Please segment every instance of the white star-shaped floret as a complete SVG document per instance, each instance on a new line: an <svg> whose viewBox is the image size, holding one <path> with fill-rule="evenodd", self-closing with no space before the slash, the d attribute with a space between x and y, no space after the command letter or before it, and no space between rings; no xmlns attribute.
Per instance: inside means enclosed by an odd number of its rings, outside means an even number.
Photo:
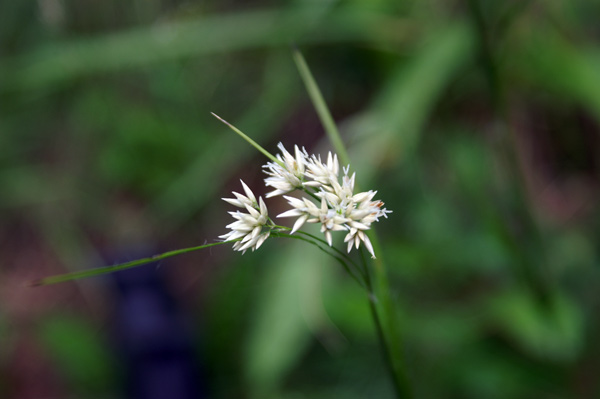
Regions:
<svg viewBox="0 0 600 399"><path fill-rule="evenodd" d="M332 246L332 231L340 231L349 229L344 224L350 220L342 216L339 210L328 208L326 199L321 199L321 207L318 221L321 223L321 227L320 231L325 234L326 240L330 247ZM312 222L309 219L308 222Z"/></svg>
<svg viewBox="0 0 600 399"><path fill-rule="evenodd" d="M281 142L277 146L281 150L281 154L277 154L277 159L282 163L270 162L263 166L266 170L264 171L270 176L264 179L266 185L276 189L266 195L267 198L288 193L303 186L305 171L306 160L308 156L305 149L300 150L298 146L294 147L295 156L292 156L285 148Z"/></svg>
<svg viewBox="0 0 600 399"><path fill-rule="evenodd" d="M352 198L353 206L351 209L347 209L346 215L351 220L346 224L351 228L343 241L348 243L347 250L349 253L353 245L358 249L361 241L365 244L365 246L372 256L372 258L375 258L373 247L365 231L370 229L371 224L376 221L381 216L387 218L387 213L392 213L383 207L383 202L379 201L371 201L377 191L369 191L354 195Z"/></svg>
<svg viewBox="0 0 600 399"><path fill-rule="evenodd" d="M278 217L297 217L289 234L294 234L306 223L319 223L328 245L332 246L332 231L348 231L345 237L348 252L354 247L359 248L361 241L374 259L375 257L373 246L365 232L371 228L371 224L391 212L383 207L383 202L373 199L377 192L372 190L354 194L356 174L349 175L349 165L343 168L343 175L340 180L340 168L337 155L329 152L325 163L318 155L308 155L305 149L294 147L294 155L287 151L283 145L279 143L280 154L276 155L278 162L270 162L263 166L268 176L265 180L266 185L275 189L266 196L271 197L288 193L298 189L311 196L299 198L283 195L292 208L282 213ZM242 250L252 247L253 243L258 243L261 230L256 227L260 206L249 189L244 185L246 196L234 192L235 199L223 199L236 206L245 208L250 212L243 217L240 211L232 214L238 221L229 225L234 231L225 236L231 239L237 238L242 240L234 244L234 248Z"/></svg>
<svg viewBox="0 0 600 399"><path fill-rule="evenodd" d="M241 180L240 181L244 190L246 196L236 192L232 192L236 198L235 199L229 198L223 198L221 199L237 207L244 208L248 205L253 207L257 205L257 200L253 193L247 185Z"/></svg>
<svg viewBox="0 0 600 399"><path fill-rule="evenodd" d="M348 243L347 251L350 252L354 244L357 250L360 245L360 241L363 241L372 258L375 259L374 251L371 243L368 237L365 233L364 230L352 227L348 233L343 241Z"/></svg>
<svg viewBox="0 0 600 399"><path fill-rule="evenodd" d="M307 186L318 187L331 185L332 182L337 182L339 171L339 164L337 154L333 154L329 151L328 155L327 162L323 163L320 156L311 155L313 156L306 158L306 175L310 180L304 183Z"/></svg>
<svg viewBox="0 0 600 399"><path fill-rule="evenodd" d="M263 232L264 227L268 221L268 210L261 196L257 202L255 196L248 186L242 181L241 182L247 196L234 192L236 199L226 198L222 198L227 202L240 208L244 208L248 213L237 211L229 213L236 221L226 226L232 231L218 237L226 241L237 240L233 245L233 249L244 253L248 249L257 250L269 236L270 231Z"/></svg>

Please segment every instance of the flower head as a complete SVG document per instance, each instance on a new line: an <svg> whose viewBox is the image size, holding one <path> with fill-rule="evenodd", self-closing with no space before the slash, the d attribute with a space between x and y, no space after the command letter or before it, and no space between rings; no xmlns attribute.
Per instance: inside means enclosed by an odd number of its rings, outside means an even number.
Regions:
<svg viewBox="0 0 600 399"><path fill-rule="evenodd" d="M232 230L226 234L218 236L226 241L233 240L238 240L233 245L233 249L245 253L247 249L257 250L269 236L270 230L263 232L263 229L269 221L267 208L262 198L257 201L255 196L248 186L244 182L240 180L246 195L233 192L235 199L231 198L223 198L223 200L237 207L245 209L248 213L237 211L228 213L237 221L225 226Z"/></svg>
<svg viewBox="0 0 600 399"><path fill-rule="evenodd" d="M327 162L323 163L320 156L312 155L309 159L307 156L307 162L306 166L307 170L306 174L308 178L312 180L309 184L308 182L307 185L315 187L327 186L338 180L339 170L339 164L337 154L333 154L329 151L328 155Z"/></svg>
<svg viewBox="0 0 600 399"><path fill-rule="evenodd" d="M320 156L309 155L304 148L294 147L294 155L287 151L280 142L278 146L282 153L277 155L277 161L269 162L263 166L268 177L264 179L266 185L275 189L266 195L270 197L289 193L298 189L308 195L301 198L284 195L291 208L277 217L297 217L290 234L294 234L306 223L318 223L328 245L333 246L333 231L346 231L345 239L348 253L354 246L357 250L362 242L374 259L374 249L366 233L370 229L372 224L391 212L383 207L383 201L373 200L377 192L372 190L354 194L356 174L349 175L349 166L342 168L343 174L340 179L340 168L337 155L329 152L325 163ZM256 250L269 237L270 229L276 227L272 224L267 226L269 220L266 206L262 198L257 199L248 186L242 181L245 195L233 191L234 198L222 198L227 202L239 208L245 209L247 213L239 211L229 212L236 221L227 226L232 231L219 237L227 240L235 240L233 247L237 251Z"/></svg>
<svg viewBox="0 0 600 399"><path fill-rule="evenodd" d="M296 232L305 223L320 223L322 232L328 244L332 247L332 231L348 231L345 238L348 252L354 247L358 249L362 241L371 255L375 259L374 249L365 231L369 230L373 222L378 221L379 217L386 217L391 212L383 207L383 202L373 199L377 191L370 191L354 194L355 182L355 174L349 175L349 167L343 168L343 174L340 185L339 178L339 165L336 155L329 152L327 162L323 163L320 158L314 155L306 159L306 174L307 180L304 184L304 191L320 200L320 207L308 198L299 199L294 197L283 196L293 208L277 216L280 217L298 217L290 233ZM309 189L314 187L320 191L312 193Z"/></svg>
<svg viewBox="0 0 600 399"><path fill-rule="evenodd" d="M354 206L348 210L347 215L350 220L347 225L350 229L344 240L347 244L347 249L349 253L353 245L358 249L362 240L367 249L371 254L374 259L375 257L373 247L365 231L370 229L371 224L376 221L381 216L387 218L387 214L392 212L382 207L384 203L378 200L371 201L377 191L368 191L353 196Z"/></svg>
<svg viewBox="0 0 600 399"><path fill-rule="evenodd" d="M300 150L298 146L294 147L295 156L292 156L285 148L282 143L278 143L278 148L282 151L276 158L282 163L270 162L264 165L265 171L269 176L265 180L265 184L276 189L266 195L267 198L288 193L296 189L301 189L303 186L306 159L309 157L305 149Z"/></svg>

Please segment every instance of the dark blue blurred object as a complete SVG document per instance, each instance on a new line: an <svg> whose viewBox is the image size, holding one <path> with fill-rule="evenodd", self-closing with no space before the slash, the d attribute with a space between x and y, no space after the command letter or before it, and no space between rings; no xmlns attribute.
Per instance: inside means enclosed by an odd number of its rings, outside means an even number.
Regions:
<svg viewBox="0 0 600 399"><path fill-rule="evenodd" d="M190 399L207 398L206 389L192 343L190 331L184 320L181 309L167 290L164 281L164 268L154 263L132 269L114 273L116 302L115 307L114 327L119 353L122 358L126 381L127 397L134 399ZM139 257L147 256L147 252Z"/></svg>

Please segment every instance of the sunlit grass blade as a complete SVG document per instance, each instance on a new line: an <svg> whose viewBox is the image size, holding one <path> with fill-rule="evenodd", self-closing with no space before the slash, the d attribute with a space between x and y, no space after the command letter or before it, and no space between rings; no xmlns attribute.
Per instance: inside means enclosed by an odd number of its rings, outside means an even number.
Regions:
<svg viewBox="0 0 600 399"><path fill-rule="evenodd" d="M218 242L175 250L152 256L136 260L115 265L63 274L44 278L30 282L30 286L38 286L49 285L73 280L97 276L123 270L150 263L171 257L219 245L236 241L236 240L228 241Z"/></svg>

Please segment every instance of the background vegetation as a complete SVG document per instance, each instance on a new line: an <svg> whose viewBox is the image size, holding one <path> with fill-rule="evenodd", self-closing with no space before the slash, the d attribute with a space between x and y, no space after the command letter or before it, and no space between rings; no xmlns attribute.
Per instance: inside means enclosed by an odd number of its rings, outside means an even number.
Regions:
<svg viewBox="0 0 600 399"><path fill-rule="evenodd" d="M599 244L600 58L599 1L361 0L218 1L12 0L0 2L0 234L0 396L12 398L137 398L132 369L138 346L156 326L190 366L196 398L389 398L393 395L375 337L364 294L336 265L313 249L271 239L256 253L239 254L222 247L179 257L145 269L148 283L162 300L140 307L126 308L129 277L123 274L33 289L23 285L36 277L123 261L212 240L225 232L228 206L218 199L239 188L240 177L262 195L260 166L266 160L209 114L215 111L275 153L277 143L305 145L310 152L327 152L328 143L291 57L290 44L296 44L305 55L347 143L361 187L375 189L394 214L378 226L402 323L408 366L417 398L592 398L600 396ZM150 322L157 307L177 322ZM284 203L270 201L270 213L276 215Z"/></svg>

